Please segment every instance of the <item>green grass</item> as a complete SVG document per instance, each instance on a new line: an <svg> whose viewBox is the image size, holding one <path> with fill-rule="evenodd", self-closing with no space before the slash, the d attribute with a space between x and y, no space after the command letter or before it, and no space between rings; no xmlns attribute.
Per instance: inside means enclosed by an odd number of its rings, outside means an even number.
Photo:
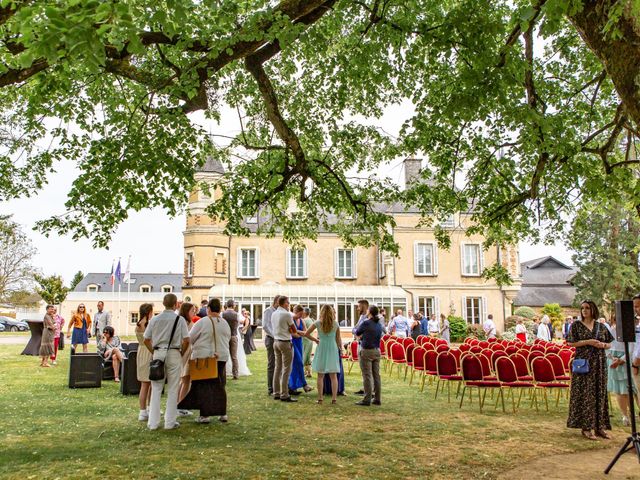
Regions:
<svg viewBox="0 0 640 480"><path fill-rule="evenodd" d="M101 389L67 389L68 349L60 353L59 366L49 369L38 368L38 358L19 356L22 346L0 346L0 393L2 412L0 427L0 479L111 478L171 479L176 478L330 478L334 479L407 478L494 478L503 471L534 458L540 454L565 453L606 446L602 443L582 442L577 431L565 429L566 402L550 413L532 411L526 406L516 415L494 411L492 404L480 415L476 402L459 409L457 403L448 404L445 396L433 399L434 387L427 387L424 393L400 380L383 375L383 407L355 407L356 396L340 397L337 405L315 405L315 392L301 396L298 404L284 404L271 400L266 394L265 378L266 356L263 349L249 356L249 365L254 375L228 384L229 424L196 425L191 418L183 420L179 430L150 432L137 420L138 406L137 397L120 395L116 383L106 382ZM347 392L355 391L362 383L357 365L347 377Z"/></svg>

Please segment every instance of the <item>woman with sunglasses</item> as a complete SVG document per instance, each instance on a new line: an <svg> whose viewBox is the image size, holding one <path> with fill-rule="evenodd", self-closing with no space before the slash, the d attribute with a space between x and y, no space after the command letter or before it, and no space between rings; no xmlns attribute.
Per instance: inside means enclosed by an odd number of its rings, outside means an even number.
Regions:
<svg viewBox="0 0 640 480"><path fill-rule="evenodd" d="M84 353L88 352L88 339L90 335L91 319L89 314L87 313L84 305L80 304L72 317L67 330L67 338L71 338L71 342L74 350L76 350L78 344L82 344ZM73 334L71 337L70 330L73 326Z"/></svg>

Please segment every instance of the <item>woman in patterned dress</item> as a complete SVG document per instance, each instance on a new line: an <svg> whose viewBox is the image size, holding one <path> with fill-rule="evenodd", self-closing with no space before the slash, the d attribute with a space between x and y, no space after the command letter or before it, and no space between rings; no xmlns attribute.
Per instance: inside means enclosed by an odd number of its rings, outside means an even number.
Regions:
<svg viewBox="0 0 640 480"><path fill-rule="evenodd" d="M54 354L55 349L54 348L55 322L53 317L54 308L52 305L48 305L46 309L46 314L43 320L43 330L39 354L41 358L40 367L50 367L48 360L49 357Z"/></svg>
<svg viewBox="0 0 640 480"><path fill-rule="evenodd" d="M608 407L607 380L607 365L605 353L613 339L608 329L595 320L599 317L598 310L594 302L588 300L581 303L581 320L572 324L567 340L569 345L576 348L576 353L574 359L586 359L589 367L588 373L579 374L575 372L572 376L569 411L567 426L571 428L580 428L584 437L591 440L596 440L598 436L607 439L612 438L605 430L611 430Z"/></svg>

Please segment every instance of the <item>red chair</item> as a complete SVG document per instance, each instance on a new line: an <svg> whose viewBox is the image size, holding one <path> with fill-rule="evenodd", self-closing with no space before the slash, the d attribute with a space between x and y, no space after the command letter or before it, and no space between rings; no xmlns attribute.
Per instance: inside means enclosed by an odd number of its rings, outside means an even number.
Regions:
<svg viewBox="0 0 640 480"><path fill-rule="evenodd" d="M435 376L437 376L437 359L438 353L434 350L427 350L424 358L425 368L421 386L421 393L424 389L424 384L427 376L429 376L429 383L431 384Z"/></svg>
<svg viewBox="0 0 640 480"><path fill-rule="evenodd" d="M532 366L533 359L539 357L543 357L544 353L541 352L536 350L533 350L527 354L527 359L529 366L530 371L532 371Z"/></svg>
<svg viewBox="0 0 640 480"><path fill-rule="evenodd" d="M407 345L405 351L405 361L406 359L405 369L404 380L406 380L408 369L413 366L413 353L414 349L418 347L418 345L414 343Z"/></svg>
<svg viewBox="0 0 640 480"><path fill-rule="evenodd" d="M456 363L458 371L460 367L460 359L463 352L460 348L453 348L449 350L449 354L450 352L456 359Z"/></svg>
<svg viewBox="0 0 640 480"><path fill-rule="evenodd" d="M483 350L483 348L477 345L471 347L470 352L474 354L478 354L482 352Z"/></svg>
<svg viewBox="0 0 640 480"><path fill-rule="evenodd" d="M476 355L480 361L483 371L483 380L490 381L494 381L498 379L493 375L491 367L491 362L490 357L483 353Z"/></svg>
<svg viewBox="0 0 640 480"><path fill-rule="evenodd" d="M381 340L385 342L390 338L391 338L391 335L387 334L384 334L381 339Z"/></svg>
<svg viewBox="0 0 640 480"><path fill-rule="evenodd" d="M468 343L472 346L478 345L480 342L479 340L475 338L471 338Z"/></svg>
<svg viewBox="0 0 640 480"><path fill-rule="evenodd" d="M490 344L497 342L499 340L495 337L493 337L488 339L487 338L487 342Z"/></svg>
<svg viewBox="0 0 640 480"><path fill-rule="evenodd" d="M436 338L434 341L436 347L440 346L441 345L447 345L448 347L448 342L444 339L440 338Z"/></svg>
<svg viewBox="0 0 640 480"><path fill-rule="evenodd" d="M510 346L506 348L506 353L510 356L515 353L516 353L520 350L518 347L514 346Z"/></svg>
<svg viewBox="0 0 640 480"><path fill-rule="evenodd" d="M561 357L557 354L553 353L548 353L544 356L550 361L554 372L556 382L557 381L567 382L571 380L571 377L565 373L564 364Z"/></svg>
<svg viewBox="0 0 640 480"><path fill-rule="evenodd" d="M406 351L407 346L415 343L415 342L412 337L408 337L400 339L400 341L405 349Z"/></svg>
<svg viewBox="0 0 640 480"><path fill-rule="evenodd" d="M534 384L530 382L520 381L518 378L516 367L512 360L508 357L504 356L496 359L496 371L498 380L500 383L500 396L502 403L503 412L505 411L504 398L504 389L520 389L520 393L518 398L517 407L519 408L524 389L530 389L534 388ZM516 411L516 405L514 392L511 390L512 408L514 414Z"/></svg>
<svg viewBox="0 0 640 480"><path fill-rule="evenodd" d="M393 366L396 364L400 365L406 363L405 350L402 344L395 342L390 345L389 351L389 356L390 366L389 375L392 376ZM398 367L398 378L400 374L400 369Z"/></svg>
<svg viewBox="0 0 640 480"><path fill-rule="evenodd" d="M466 343L464 343L459 346L459 350L463 352L469 351L471 348L470 344Z"/></svg>
<svg viewBox="0 0 640 480"><path fill-rule="evenodd" d="M420 375L424 376L425 366L425 355L427 350L420 346L416 346L412 351L412 359L413 367L411 371L410 380L409 385L411 385L414 374L414 372L421 372Z"/></svg>
<svg viewBox="0 0 640 480"><path fill-rule="evenodd" d="M426 342L421 346L427 350L431 350L435 351L435 347L433 343L429 342Z"/></svg>
<svg viewBox="0 0 640 480"><path fill-rule="evenodd" d="M561 350L558 355L559 355L563 363L564 371L565 375L568 375L570 372L570 364L574 354L571 350L567 349L561 349Z"/></svg>
<svg viewBox="0 0 640 480"><path fill-rule="evenodd" d="M341 358L346 360L347 359L349 358L349 351L351 344L356 343L357 346L357 342L349 342L351 343L347 344L347 348L345 349L345 353L341 353Z"/></svg>
<svg viewBox="0 0 640 480"><path fill-rule="evenodd" d="M483 349L485 349L489 347L489 342L487 341L481 341L477 344Z"/></svg>
<svg viewBox="0 0 640 480"><path fill-rule="evenodd" d="M531 376L529 366L527 360L523 355L517 353L509 356L513 363L517 371L518 381L532 381L533 377Z"/></svg>
<svg viewBox="0 0 640 480"><path fill-rule="evenodd" d="M493 352L491 356L491 365L493 369L493 371L497 373L496 370L496 362L498 358L503 357L508 357L507 353L502 350L493 351Z"/></svg>
<svg viewBox="0 0 640 480"><path fill-rule="evenodd" d="M463 342L465 344L470 344L474 339L471 337L466 337Z"/></svg>
<svg viewBox="0 0 640 480"><path fill-rule="evenodd" d="M437 398L441 381L447 383L448 397L448 401L450 404L451 382L458 382L458 391L462 380L462 376L458 374L457 358L449 351L445 351L438 354L436 361L436 365L438 381L436 386L435 399ZM457 397L458 392L456 394Z"/></svg>
<svg viewBox="0 0 640 480"><path fill-rule="evenodd" d="M446 344L443 344L437 345L436 350L437 353L439 353L447 351L450 349L449 345L445 343Z"/></svg>
<svg viewBox="0 0 640 480"><path fill-rule="evenodd" d="M380 345L381 361L383 367L386 371L387 353L387 344L384 339L384 337L382 337L380 341Z"/></svg>
<svg viewBox="0 0 640 480"><path fill-rule="evenodd" d="M428 342L428 338L430 337L423 335L419 335L416 340L416 344L417 343L422 346L424 343Z"/></svg>
<svg viewBox="0 0 640 480"><path fill-rule="evenodd" d="M531 351L539 351L543 353L544 353L545 349L545 346L541 344L536 344L531 347Z"/></svg>
<svg viewBox="0 0 640 480"><path fill-rule="evenodd" d="M358 346L359 348L358 342L354 341L349 344L347 363L348 361L349 365L347 373L347 374L351 374L350 373L354 364L359 362L358 351Z"/></svg>
<svg viewBox="0 0 640 480"><path fill-rule="evenodd" d="M500 383L496 381L488 381L484 380L483 369L480 359L475 355L471 354L467 354L461 358L461 368L463 380L463 389L459 407L462 408L462 406L467 387L470 389L470 398L472 402L472 389L477 387L480 411L482 414L482 410L486 396L487 389L492 388L500 388ZM484 391L481 397L481 390L485 390Z"/></svg>
<svg viewBox="0 0 640 480"><path fill-rule="evenodd" d="M495 342L491 344L490 343L489 349L493 351L498 351L500 350L504 351L505 349L505 347L500 343Z"/></svg>
<svg viewBox="0 0 640 480"><path fill-rule="evenodd" d="M539 389L543 391L545 402L547 412L548 410L548 400L547 389L557 389L556 406L558 406L561 392L564 389L568 389L569 385L566 383L556 381L552 364L546 357L537 357L533 359L532 366L532 370L535 386L533 398L537 411L538 409L536 391Z"/></svg>

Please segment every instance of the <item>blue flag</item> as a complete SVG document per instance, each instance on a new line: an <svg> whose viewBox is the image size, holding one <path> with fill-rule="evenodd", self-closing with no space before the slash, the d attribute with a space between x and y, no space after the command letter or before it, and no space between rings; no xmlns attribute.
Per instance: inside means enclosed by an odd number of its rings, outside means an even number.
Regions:
<svg viewBox="0 0 640 480"><path fill-rule="evenodd" d="M121 280L122 282L120 258L119 260L116 269L115 273L115 277L120 284Z"/></svg>

